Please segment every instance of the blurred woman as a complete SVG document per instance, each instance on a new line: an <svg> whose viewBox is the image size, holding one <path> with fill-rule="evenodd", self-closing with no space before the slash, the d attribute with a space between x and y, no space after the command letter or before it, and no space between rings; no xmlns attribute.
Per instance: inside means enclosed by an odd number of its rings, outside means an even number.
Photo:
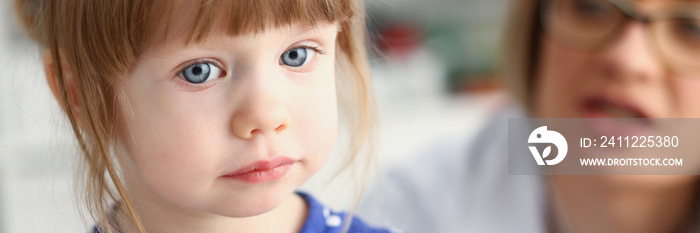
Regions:
<svg viewBox="0 0 700 233"><path fill-rule="evenodd" d="M367 198L361 209L371 219L413 232L697 232L697 176L508 176L508 118L700 118L700 67L700 1L638 0L516 0L503 48L501 74L512 97L512 103L491 119L481 131L468 139L460 139L442 144L411 160L404 162L389 172L387 181Z"/></svg>

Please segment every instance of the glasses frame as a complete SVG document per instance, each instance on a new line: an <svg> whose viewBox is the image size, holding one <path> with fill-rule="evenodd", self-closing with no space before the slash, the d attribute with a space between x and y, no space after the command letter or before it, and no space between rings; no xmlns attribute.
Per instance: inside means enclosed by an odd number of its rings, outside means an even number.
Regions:
<svg viewBox="0 0 700 233"><path fill-rule="evenodd" d="M649 45L657 57L668 67L673 67L674 70L683 70L687 68L674 67L676 63L681 63L686 64L686 61L681 61L674 55L670 55L663 51L661 43L653 31L652 25L657 22L669 20L696 20L700 21L700 4L696 3L686 3L682 2L674 3L676 7L670 8L675 10L666 11L649 14L644 14L639 12L629 0L601 0L609 3L615 7L615 9L621 12L623 17L617 23L608 34L601 37L600 41L589 46L581 45L574 45L576 42L564 41L566 38L558 38L552 32L552 21L551 17L556 17L550 8L554 7L562 1L574 1L572 0L538 0L538 16L540 33L575 51L591 53L598 53L606 49L617 41L624 33L623 29L633 22L638 22L642 23L645 29L647 39L650 43ZM698 56L698 60L693 62L692 69L697 74L700 70L700 56ZM686 4L689 6L694 6L690 9L699 9L695 12L687 10L676 10L686 8L680 7Z"/></svg>

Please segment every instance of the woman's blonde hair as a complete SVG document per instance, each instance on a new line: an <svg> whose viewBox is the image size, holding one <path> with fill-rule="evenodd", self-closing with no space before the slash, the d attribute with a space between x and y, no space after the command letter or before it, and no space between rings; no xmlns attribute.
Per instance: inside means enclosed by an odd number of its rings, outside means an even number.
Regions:
<svg viewBox="0 0 700 233"><path fill-rule="evenodd" d="M115 139L115 121L116 113L113 107L116 97L115 82L126 76L146 47L167 39L166 35L153 35L154 28L166 28L166 34L182 0L121 0L117 1L91 0L56 1L52 0L15 0L16 10L30 37L46 49L54 66L49 68L55 73L59 104L67 115L80 148L84 164L85 194L83 198L89 214L98 224L100 232L120 232L113 222L110 206L119 201L126 211L133 228L143 233L144 229L126 191L111 150ZM195 19L190 28L188 42L200 42L212 31L213 15L223 9L228 10L226 33L231 36L248 33L255 33L270 27L286 26L292 23L315 25L321 22L331 23L337 22L341 29L337 38L336 68L339 100L349 121L352 136L346 165L352 163L363 146L373 139L374 108L365 43L365 17L361 1L347 0L305 0L227 1L201 0L197 8ZM72 78L65 74L66 69L72 70Z"/></svg>
<svg viewBox="0 0 700 233"><path fill-rule="evenodd" d="M540 44L542 33L539 11L540 0L519 0L511 3L511 12L506 26L500 54L499 75L512 95L517 99L525 106L527 110L531 110L533 104L532 93L536 85L536 75L539 57Z"/></svg>

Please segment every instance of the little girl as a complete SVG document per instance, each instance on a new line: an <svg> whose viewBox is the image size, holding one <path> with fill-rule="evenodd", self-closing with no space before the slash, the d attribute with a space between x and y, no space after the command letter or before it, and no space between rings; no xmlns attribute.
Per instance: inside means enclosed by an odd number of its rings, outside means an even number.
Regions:
<svg viewBox="0 0 700 233"><path fill-rule="evenodd" d="M329 211L309 195L294 191L321 168L332 152L338 128L338 98L348 105L348 113L354 129L348 161L352 161L370 133L372 102L364 41L364 15L360 1L342 0L268 0L264 1L162 0L81 0L61 1L39 0L16 0L17 11L30 35L45 49L44 61L47 80L54 95L67 115L83 155L86 183L86 208L97 223L94 232L386 232L368 226L350 214Z"/></svg>

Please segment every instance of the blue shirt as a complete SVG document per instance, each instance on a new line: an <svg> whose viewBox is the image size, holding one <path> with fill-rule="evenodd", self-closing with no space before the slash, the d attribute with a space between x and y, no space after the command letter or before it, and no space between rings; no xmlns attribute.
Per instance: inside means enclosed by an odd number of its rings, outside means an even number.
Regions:
<svg viewBox="0 0 700 233"><path fill-rule="evenodd" d="M309 209L307 218L300 232L301 233L340 233L346 219L347 213L345 212L335 212L324 206L322 204L309 194L301 192L297 192L296 194L302 197L308 205ZM352 216L347 233L399 233L400 231L375 228L369 226L356 216ZM100 233L96 226L93 229L93 233Z"/></svg>
<svg viewBox="0 0 700 233"><path fill-rule="evenodd" d="M343 222L348 214L344 212L335 212L324 206L309 194L301 192L297 192L306 202L308 204L309 208L308 216L300 233L339 233L343 225ZM370 227L357 216L352 216L351 222L349 227L347 233L397 233L401 231L383 229Z"/></svg>

